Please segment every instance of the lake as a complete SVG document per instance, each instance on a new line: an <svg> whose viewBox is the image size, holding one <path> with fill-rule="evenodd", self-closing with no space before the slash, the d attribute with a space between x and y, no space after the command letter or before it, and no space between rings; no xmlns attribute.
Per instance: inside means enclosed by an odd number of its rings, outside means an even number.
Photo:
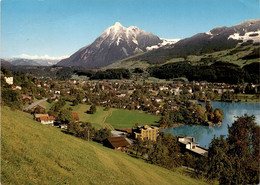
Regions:
<svg viewBox="0 0 260 185"><path fill-rule="evenodd" d="M218 126L198 126L192 125L194 126L185 125L173 128L169 128L162 131L164 132L171 133L175 135L183 135L195 137L195 141L201 145L199 146L208 147L210 143L214 136L215 134L218 138L221 135L227 135L228 133L228 125L230 125L230 127L236 118L234 117L237 116L241 116L245 114L246 113L249 115L255 115L257 124L260 125L260 103L240 103L242 102L237 103L217 102L213 102L211 103L214 108L218 108L222 109L224 113L224 117L222 125ZM204 103L200 103L203 105L204 107Z"/></svg>

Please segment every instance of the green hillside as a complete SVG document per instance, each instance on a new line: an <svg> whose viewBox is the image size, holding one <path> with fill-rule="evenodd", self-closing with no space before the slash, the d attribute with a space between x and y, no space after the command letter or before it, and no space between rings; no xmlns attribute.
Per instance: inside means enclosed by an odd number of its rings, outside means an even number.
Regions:
<svg viewBox="0 0 260 185"><path fill-rule="evenodd" d="M63 133L58 129L53 127L41 125L41 124L32 120L32 116L26 113L19 111L12 111L6 107L2 107L1 124L2 129L1 146L1 183L4 184L157 184L203 184L203 182L196 179L193 179L186 175L184 171L179 169L175 172L173 172L157 166L149 164L139 159L136 159L123 153L106 148L99 144L92 142L88 142Z"/></svg>

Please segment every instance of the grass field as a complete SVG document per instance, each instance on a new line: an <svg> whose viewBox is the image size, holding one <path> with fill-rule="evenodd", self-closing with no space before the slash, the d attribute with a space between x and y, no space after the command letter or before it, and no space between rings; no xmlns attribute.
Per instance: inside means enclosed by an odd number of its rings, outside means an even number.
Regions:
<svg viewBox="0 0 260 185"><path fill-rule="evenodd" d="M156 125L160 118L159 116L146 114L142 112L125 110L116 110L114 111L113 111L112 115L106 119L105 123L111 124L114 128L131 128L136 124L134 123L138 123L141 125L146 125L144 124L151 125Z"/></svg>
<svg viewBox="0 0 260 185"><path fill-rule="evenodd" d="M157 121L159 121L160 117L158 116L147 114L143 112L139 111L133 111L116 109L112 108L105 112L103 107L97 106L97 112L94 114L87 114L86 111L88 111L90 107L90 105L83 104L79 104L76 106L72 106L71 102L66 102L65 108L66 107L71 107L73 111L78 112L80 121L89 122L91 122L95 127L100 128L106 127L111 129L116 128L132 128L137 122L141 125L146 125L144 124L152 125L156 124ZM52 105L47 102L40 103L48 108L52 107L50 106Z"/></svg>
<svg viewBox="0 0 260 185"><path fill-rule="evenodd" d="M162 185L171 184L206 184L202 181L189 177L184 170L179 169L175 172L153 165L147 163L142 160L131 157L126 154L106 148L99 144L82 140L73 136L64 134L58 128L43 125L38 122L32 120L32 116L26 113L19 111L12 111L6 107L2 107L1 125L2 129L1 142L1 183L4 184L147 184L151 185L164 184Z"/></svg>

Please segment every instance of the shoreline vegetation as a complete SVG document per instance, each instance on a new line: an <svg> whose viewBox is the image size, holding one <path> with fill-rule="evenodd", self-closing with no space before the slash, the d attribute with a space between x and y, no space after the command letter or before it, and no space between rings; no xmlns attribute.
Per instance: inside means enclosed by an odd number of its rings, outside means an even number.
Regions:
<svg viewBox="0 0 260 185"><path fill-rule="evenodd" d="M205 108L200 104L195 104L195 102L190 102L192 103L188 106L183 106L179 107L174 110L164 114L161 118L159 122L160 127L163 128L170 128L180 124L187 125L201 125L210 126L221 125L223 120L224 116L223 110L218 108L214 109L212 105L211 104L207 102L205 106Z"/></svg>

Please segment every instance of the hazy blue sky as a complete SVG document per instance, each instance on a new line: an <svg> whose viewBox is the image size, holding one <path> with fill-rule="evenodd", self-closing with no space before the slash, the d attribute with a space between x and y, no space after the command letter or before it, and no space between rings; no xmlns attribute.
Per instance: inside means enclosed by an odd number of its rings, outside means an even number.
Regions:
<svg viewBox="0 0 260 185"><path fill-rule="evenodd" d="M70 55L82 47L91 43L108 27L112 25L116 22L120 22L123 26L128 27L133 25L150 32L162 38L169 38L169 39L189 37L200 32L206 32L215 27L235 25L249 19L258 19L260 14L259 0L2 0L1 5L1 29L2 34L1 49L1 57L11 57L23 55L40 56L47 55L53 57L58 57Z"/></svg>

